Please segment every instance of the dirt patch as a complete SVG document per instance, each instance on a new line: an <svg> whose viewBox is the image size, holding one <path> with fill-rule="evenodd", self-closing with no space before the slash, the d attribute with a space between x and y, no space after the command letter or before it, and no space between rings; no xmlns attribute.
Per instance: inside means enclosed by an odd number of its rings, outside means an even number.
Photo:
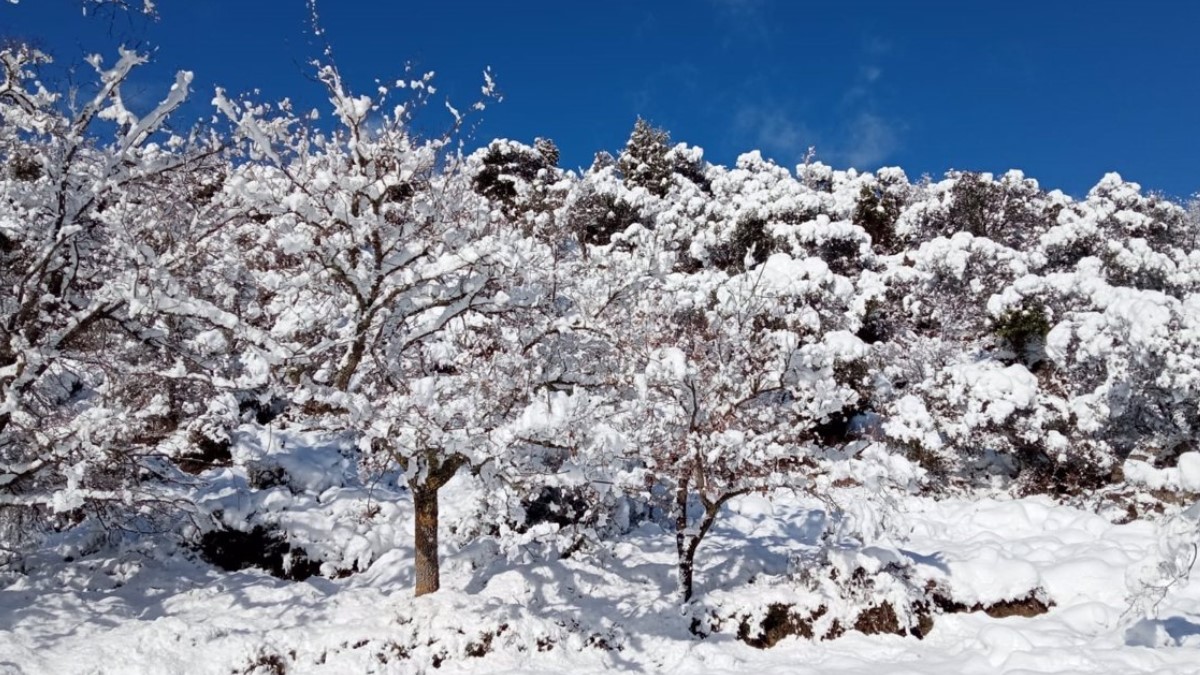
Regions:
<svg viewBox="0 0 1200 675"><path fill-rule="evenodd" d="M1029 618L1047 613L1053 604L1038 597L1032 593L1027 597L1015 600L1003 601L981 608L986 614L994 618L1002 618L1017 616Z"/></svg>
<svg viewBox="0 0 1200 675"><path fill-rule="evenodd" d="M884 602L879 605L868 609L860 613L853 625L854 629L868 635L879 634L887 634L906 635L907 631L901 627L900 622L891 603Z"/></svg>
<svg viewBox="0 0 1200 675"><path fill-rule="evenodd" d="M288 675L287 661L283 655L266 650L260 652L241 669L232 671L232 675ZM295 652L290 650L289 656L291 660L295 661Z"/></svg>
<svg viewBox="0 0 1200 675"><path fill-rule="evenodd" d="M778 603L769 606L766 614L758 626L753 628L749 620L749 616L743 617L738 629L738 638L747 645L760 649L770 648L786 637L797 636L809 639L814 638L813 622L825 614L827 609L823 606L805 616L798 615L792 606Z"/></svg>
<svg viewBox="0 0 1200 675"><path fill-rule="evenodd" d="M955 601L940 593L933 596L936 604L941 611L948 614L982 612L993 618L1004 618L1016 616L1028 618L1045 614L1056 604L1048 598L1043 590L1039 588L1031 591L1024 597L987 604L977 603L971 606Z"/></svg>
<svg viewBox="0 0 1200 675"><path fill-rule="evenodd" d="M193 433L188 437L194 449L176 458L176 463L182 471L193 475L197 475L211 468L226 467L232 465L231 443L227 440L217 440L198 433Z"/></svg>
<svg viewBox="0 0 1200 675"><path fill-rule="evenodd" d="M481 633L479 637L466 645L465 652L466 656L473 658L481 658L492 651L492 643L494 639L505 632L508 628L508 624L502 623L495 632L487 631Z"/></svg>
<svg viewBox="0 0 1200 675"><path fill-rule="evenodd" d="M738 639L750 646L760 649L766 649L772 647L785 638L793 636L809 639L832 640L844 636L846 629L841 621L834 619L820 635L816 635L816 624L828 611L824 605L808 613L797 612L793 606L777 603L769 606L765 616L757 626L751 624L749 616L744 616L738 626ZM933 612L925 606L915 608L918 625L909 629L903 626L893 606L887 601L864 610L857 615L850 627L867 635L890 634L904 636L911 635L922 640L933 628Z"/></svg>

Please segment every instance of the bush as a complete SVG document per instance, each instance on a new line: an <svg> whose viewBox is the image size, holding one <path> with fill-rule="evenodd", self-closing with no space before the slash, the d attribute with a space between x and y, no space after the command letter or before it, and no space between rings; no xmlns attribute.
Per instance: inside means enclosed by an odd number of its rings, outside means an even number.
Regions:
<svg viewBox="0 0 1200 675"><path fill-rule="evenodd" d="M261 569L276 577L294 581L302 581L320 573L320 564L310 559L303 549L296 548L286 542L282 534L259 525L247 532L227 529L212 530L203 534L197 545L200 555L207 562L226 571L238 571L250 568Z"/></svg>
<svg viewBox="0 0 1200 675"><path fill-rule="evenodd" d="M993 333L1010 346L1018 361L1030 365L1042 360L1042 354L1030 352L1043 343L1051 327L1043 307L1036 306L1031 308L1010 310L994 321Z"/></svg>

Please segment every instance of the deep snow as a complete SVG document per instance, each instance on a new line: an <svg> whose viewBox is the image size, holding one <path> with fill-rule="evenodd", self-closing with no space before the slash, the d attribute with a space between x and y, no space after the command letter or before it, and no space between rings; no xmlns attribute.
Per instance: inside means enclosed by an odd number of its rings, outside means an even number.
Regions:
<svg viewBox="0 0 1200 675"><path fill-rule="evenodd" d="M182 555L155 554L153 549L86 556L69 563L44 553L27 561L25 574L4 576L0 599L0 673L268 673L270 663L282 663L288 673L395 673L438 672L529 673L586 672L769 673L1196 673L1200 665L1200 581L1171 587L1152 620L1129 608L1130 592L1157 562L1155 523L1144 521L1115 525L1099 516L1039 498L971 501L906 497L896 501L884 531L906 533L891 550L914 561L924 577L943 580L963 603L1013 599L1041 587L1056 605L1042 617L993 619L982 613L941 615L929 637L867 636L852 631L834 641L815 642L789 637L767 651L745 646L730 630L695 638L675 602L673 538L656 526L645 525L602 549L561 561L518 550L503 556L485 539L461 548L446 546L442 592L419 599L411 598L412 552L403 546L379 557L366 571L340 580L283 581L254 570L228 574ZM790 563L826 529L823 504L784 493L773 500L750 495L733 503L701 549L697 591L704 610L738 613L782 598ZM448 523L466 502L459 477L442 497ZM410 527L408 502L401 501L394 515L401 531ZM872 526L854 521L856 532Z"/></svg>

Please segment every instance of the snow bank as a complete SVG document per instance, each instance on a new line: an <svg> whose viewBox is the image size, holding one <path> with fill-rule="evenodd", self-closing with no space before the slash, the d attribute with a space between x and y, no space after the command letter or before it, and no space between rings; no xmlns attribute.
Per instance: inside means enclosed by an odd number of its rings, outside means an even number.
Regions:
<svg viewBox="0 0 1200 675"><path fill-rule="evenodd" d="M120 558L86 557L68 563L47 556L0 585L0 671L20 673L250 673L255 663L281 662L289 673L552 672L858 673L1195 673L1200 583L1189 583L1173 591L1155 619L1122 618L1129 596L1126 575L1149 562L1156 536L1146 521L1123 525L1042 499L937 502L905 496L891 503L887 531L907 534L893 543L831 548L830 565L881 572L901 565L916 579L942 584L962 604L1019 598L1039 588L1056 604L1049 613L1033 618L993 618L981 613L941 615L925 638L849 633L829 643L787 637L765 651L737 641L733 624L703 640L693 635L674 595L672 538L656 526L644 525L608 545L562 560L504 556L493 547L447 545L443 592L419 599L411 598L411 556L403 547L376 557L364 572L342 580L279 581L256 571L221 573L187 558L135 551ZM697 612L759 619L773 602L804 608L826 599L794 580L804 566L800 550L814 550L840 526L828 503L782 492L770 502L754 495L735 501L703 546ZM391 516L396 532L408 532L412 511L402 499ZM849 508L867 493L849 489L833 500ZM322 498L337 503L347 488L330 488ZM444 504L462 502L453 481ZM879 593L910 592L901 582ZM862 517L849 532L865 532Z"/></svg>

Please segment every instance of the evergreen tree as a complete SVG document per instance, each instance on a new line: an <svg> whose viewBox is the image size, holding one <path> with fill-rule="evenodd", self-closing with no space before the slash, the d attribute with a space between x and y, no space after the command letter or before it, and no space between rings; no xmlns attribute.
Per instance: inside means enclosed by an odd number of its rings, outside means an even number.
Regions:
<svg viewBox="0 0 1200 675"><path fill-rule="evenodd" d="M624 149L617 160L618 168L626 184L632 187L643 187L652 194L661 197L666 195L671 185L672 167L668 154L670 147L670 136L665 130L655 127L639 116Z"/></svg>

